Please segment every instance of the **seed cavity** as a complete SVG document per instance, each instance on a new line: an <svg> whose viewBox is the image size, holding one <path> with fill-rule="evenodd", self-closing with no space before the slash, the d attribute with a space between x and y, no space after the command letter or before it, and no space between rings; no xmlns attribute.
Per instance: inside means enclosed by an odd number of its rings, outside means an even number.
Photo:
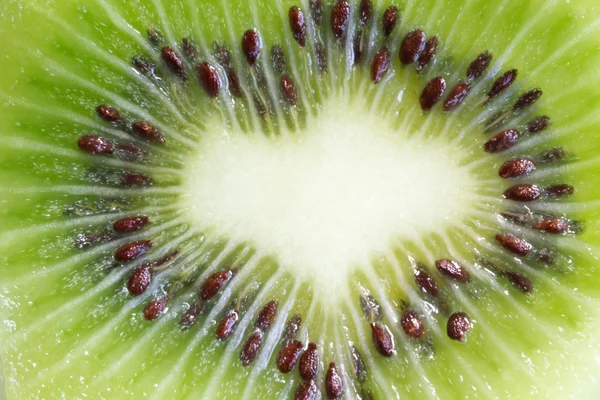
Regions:
<svg viewBox="0 0 600 400"><path fill-rule="evenodd" d="M393 6L389 6L383 13L382 22L383 32L386 39L390 36L393 31L394 30L399 18L399 12L397 7Z"/></svg>
<svg viewBox="0 0 600 400"><path fill-rule="evenodd" d="M533 291L533 285L529 279L525 276L519 273L511 271L507 271L505 274L507 278L511 283L516 288L523 293L529 293Z"/></svg>
<svg viewBox="0 0 600 400"><path fill-rule="evenodd" d="M125 171L121 177L121 184L124 186L129 187L144 186L148 186L152 184L152 179L148 176L144 174L130 171Z"/></svg>
<svg viewBox="0 0 600 400"><path fill-rule="evenodd" d="M136 296L140 295L145 292L150 285L152 281L152 267L151 263L144 263L134 269L127 284L127 288L130 294Z"/></svg>
<svg viewBox="0 0 600 400"><path fill-rule="evenodd" d="M154 243L150 240L140 240L125 244L116 250L114 254L114 258L118 261L123 262L130 262L140 257L145 254L150 250Z"/></svg>
<svg viewBox="0 0 600 400"><path fill-rule="evenodd" d="M467 76L468 80L472 81L480 78L483 74L488 68L493 58L492 54L487 51L484 51L477 57L472 61L467 70Z"/></svg>
<svg viewBox="0 0 600 400"><path fill-rule="evenodd" d="M569 229L569 224L565 219L561 218L543 218L532 226L534 229L554 234L559 234L568 233Z"/></svg>
<svg viewBox="0 0 600 400"><path fill-rule="evenodd" d="M300 327L302 322L302 317L298 314L296 314L291 317L286 326L284 333L284 338L289 341L294 339Z"/></svg>
<svg viewBox="0 0 600 400"><path fill-rule="evenodd" d="M146 122L142 121L137 121L132 126L132 130L139 136L150 141L162 144L165 143L165 138L161 132L152 125Z"/></svg>
<svg viewBox="0 0 600 400"><path fill-rule="evenodd" d="M503 92L507 89L513 84L519 72L515 69L511 69L496 79L487 95L488 99L491 99L497 96Z"/></svg>
<svg viewBox="0 0 600 400"><path fill-rule="evenodd" d="M300 46L300 47L304 48L306 44L306 24L304 14L302 10L296 6L292 6L289 11L288 15L290 27L295 40Z"/></svg>
<svg viewBox="0 0 600 400"><path fill-rule="evenodd" d="M527 128L527 132L531 134L538 133L543 131L547 129L550 124L550 117L546 116L541 116L535 118L529 122L528 121Z"/></svg>
<svg viewBox="0 0 600 400"><path fill-rule="evenodd" d="M557 147L543 153L539 156L539 161L543 163L548 163L558 161L563 159L566 155L566 153L564 149L560 147Z"/></svg>
<svg viewBox="0 0 600 400"><path fill-rule="evenodd" d="M297 340L292 340L282 347L277 357L277 366L280 371L285 374L291 372L294 368L296 364L304 346L303 343Z"/></svg>
<svg viewBox="0 0 600 400"><path fill-rule="evenodd" d="M379 353L385 357L391 357L395 352L395 346L394 339L391 333L387 327L375 322L373 322L370 324L372 332L372 339L375 346Z"/></svg>
<svg viewBox="0 0 600 400"><path fill-rule="evenodd" d="M155 46L157 47L161 45L164 41L164 36L162 33L156 26L152 25L147 31L148 40Z"/></svg>
<svg viewBox="0 0 600 400"><path fill-rule="evenodd" d="M429 81L426 85L421 95L420 99L420 103L422 110L427 111L431 110L437 103L442 97L446 89L446 81L441 77L436 77Z"/></svg>
<svg viewBox="0 0 600 400"><path fill-rule="evenodd" d="M334 362L330 362L325 381L326 383L326 391L328 399L338 399L342 396L344 391L344 387L342 378L339 373Z"/></svg>
<svg viewBox="0 0 600 400"><path fill-rule="evenodd" d="M278 45L274 45L271 49L271 60L274 71L280 74L285 72L287 65L286 58L282 47Z"/></svg>
<svg viewBox="0 0 600 400"><path fill-rule="evenodd" d="M469 317L466 313L462 312L456 312L451 315L448 320L447 325L447 334L450 339L456 340L460 342L466 342L467 340L466 334L470 330L471 326L471 322Z"/></svg>
<svg viewBox="0 0 600 400"><path fill-rule="evenodd" d="M245 343L240 354L240 360L243 366L246 367L250 365L255 359L262 345L263 332L259 328L252 333L252 334Z"/></svg>
<svg viewBox="0 0 600 400"><path fill-rule="evenodd" d="M289 75L286 74L281 77L280 82L280 88L282 95L284 99L289 105L294 106L297 104L297 100L298 96L297 88L293 80Z"/></svg>
<svg viewBox="0 0 600 400"><path fill-rule="evenodd" d="M416 70L421 71L428 65L429 65L434 58L437 52L438 44L438 38L434 36L427 40L425 44L422 52L418 55L417 60L417 65Z"/></svg>
<svg viewBox="0 0 600 400"><path fill-rule="evenodd" d="M362 42L363 35L362 28L359 28L357 32L354 34L353 41L353 64L356 65L360 64L362 60L363 56L363 52L362 48L363 44Z"/></svg>
<svg viewBox="0 0 600 400"><path fill-rule="evenodd" d="M270 328L276 317L277 313L278 305L278 301L272 300L263 307L261 311L260 311L256 320L256 327L266 332Z"/></svg>
<svg viewBox="0 0 600 400"><path fill-rule="evenodd" d="M100 154L113 154L115 149L113 144L107 139L103 137L95 135L87 135L80 138L78 142L78 147L82 150L88 153L93 155Z"/></svg>
<svg viewBox="0 0 600 400"><path fill-rule="evenodd" d="M230 336L234 329L238 321L239 317L239 313L235 310L231 310L227 315L223 317L217 326L216 331L216 336L219 340L224 341Z"/></svg>
<svg viewBox="0 0 600 400"><path fill-rule="evenodd" d="M155 320L167 311L168 297L164 297L162 298L153 300L147 304L143 311L144 318L149 321Z"/></svg>
<svg viewBox="0 0 600 400"><path fill-rule="evenodd" d="M215 296L231 279L234 275L232 270L226 269L217 272L208 277L204 284L200 288L198 294L200 299L205 301L209 300Z"/></svg>
<svg viewBox="0 0 600 400"><path fill-rule="evenodd" d="M419 55L423 49L425 44L425 33L419 29L415 29L407 34L401 43L399 57L402 64L407 65L414 63Z"/></svg>
<svg viewBox="0 0 600 400"><path fill-rule="evenodd" d="M309 0L309 4L310 14L314 23L316 26L320 26L322 24L322 20L323 8L321 0Z"/></svg>
<svg viewBox="0 0 600 400"><path fill-rule="evenodd" d="M132 64L135 69L142 75L148 78L152 78L155 77L155 70L156 66L143 56L134 56L132 59Z"/></svg>
<svg viewBox="0 0 600 400"><path fill-rule="evenodd" d="M197 319L204 309L204 305L199 305L195 303L189 306L189 307L180 319L179 323L182 330L188 329L194 325Z"/></svg>
<svg viewBox="0 0 600 400"><path fill-rule="evenodd" d="M96 109L98 116L104 121L112 123L121 122L123 119L118 111L114 108L110 106L106 105L99 105Z"/></svg>
<svg viewBox="0 0 600 400"><path fill-rule="evenodd" d="M350 15L350 6L348 0L338 0L333 6L331 10L331 21L332 31L335 38L340 39L344 34L348 24Z"/></svg>
<svg viewBox="0 0 600 400"><path fill-rule="evenodd" d="M242 51L249 65L252 67L254 66L260 54L262 47L261 39L257 31L253 29L250 29L245 32L242 37Z"/></svg>
<svg viewBox="0 0 600 400"><path fill-rule="evenodd" d="M563 197L567 197L573 195L575 191L574 187L570 185L566 184L556 184L558 185L553 185L546 188L545 191L546 196L556 198Z"/></svg>
<svg viewBox="0 0 600 400"><path fill-rule="evenodd" d="M371 0L361 0L359 8L359 23L361 27L364 27L370 20L372 16L373 9L372 2Z"/></svg>
<svg viewBox="0 0 600 400"><path fill-rule="evenodd" d="M507 129L497 134L492 137L484 144L484 148L486 152L493 153L501 152L506 150L510 148L516 144L520 136L520 132L515 129Z"/></svg>
<svg viewBox="0 0 600 400"><path fill-rule="evenodd" d="M294 395L294 400L315 400L320 398L319 391L313 379L305 382L300 385Z"/></svg>
<svg viewBox="0 0 600 400"><path fill-rule="evenodd" d="M326 49L322 43L317 43L316 48L315 54L317 67L320 73L320 74L324 74L326 72L327 68L328 61Z"/></svg>
<svg viewBox="0 0 600 400"><path fill-rule="evenodd" d="M499 176L506 179L510 178L514 178L526 176L530 174L536 167L535 162L530 159L524 158L518 158L506 161L501 167L499 171Z"/></svg>
<svg viewBox="0 0 600 400"><path fill-rule="evenodd" d="M386 74L389 68L391 60L390 50L386 47L384 47L375 54L371 70L371 79L375 84L379 83Z"/></svg>
<svg viewBox="0 0 600 400"><path fill-rule="evenodd" d="M465 283L470 281L470 275L466 268L461 265L455 261L447 259L438 259L435 263L437 269L443 275L453 279L457 281Z"/></svg>
<svg viewBox="0 0 600 400"><path fill-rule="evenodd" d="M123 233L130 233L138 231L144 228L148 223L150 219L146 216L136 216L132 217L128 217L124 218L118 220L113 223L113 228L116 232Z"/></svg>
<svg viewBox="0 0 600 400"><path fill-rule="evenodd" d="M197 71L198 77L205 91L210 97L215 98L219 95L221 84L217 71L212 65L207 62L202 62L197 65Z"/></svg>
<svg viewBox="0 0 600 400"><path fill-rule="evenodd" d="M184 55L186 56L188 60L193 61L197 58L198 52L198 47L194 44L192 40L188 38L183 38L181 43Z"/></svg>
<svg viewBox="0 0 600 400"><path fill-rule="evenodd" d="M305 350L300 358L299 365L299 372L301 377L305 380L311 380L315 378L318 372L319 366L319 358L317 349L317 345L314 343L309 343L307 349Z"/></svg>
<svg viewBox="0 0 600 400"><path fill-rule="evenodd" d="M187 76L184 63L182 59L176 51L172 48L168 46L164 46L161 51L161 55L163 60L170 70L181 79L186 82Z"/></svg>
<svg viewBox="0 0 600 400"><path fill-rule="evenodd" d="M533 184L520 184L509 187L504 193L504 198L515 201L522 202L530 202L535 200L539 198L541 194L541 191L539 187Z"/></svg>
<svg viewBox="0 0 600 400"><path fill-rule="evenodd" d="M516 102L513 107L513 111L517 112L529 107L539 100L543 93L541 89L537 88L527 92L520 96Z"/></svg>
<svg viewBox="0 0 600 400"><path fill-rule="evenodd" d="M424 325L422 317L415 311L411 309L404 312L401 318L401 325L403 330L407 336L414 338L419 338L423 337L424 331Z"/></svg>
<svg viewBox="0 0 600 400"><path fill-rule="evenodd" d="M495 237L498 242L506 249L515 254L523 256L528 254L533 248L533 246L525 240L516 236L513 234L499 234L495 236Z"/></svg>
<svg viewBox="0 0 600 400"><path fill-rule="evenodd" d="M351 343L350 347L353 364L355 376L359 382L364 382L367 377L367 372L365 363L359 350Z"/></svg>
<svg viewBox="0 0 600 400"><path fill-rule="evenodd" d="M422 269L418 269L420 270L415 271L415 282L423 292L433 297L438 297L438 285L436 280L427 272Z"/></svg>
<svg viewBox="0 0 600 400"><path fill-rule="evenodd" d="M374 321L382 319L382 313L380 305L370 293L367 292L360 296L360 301L361 307L365 315L370 321Z"/></svg>
<svg viewBox="0 0 600 400"><path fill-rule="evenodd" d="M459 82L450 92L444 103L444 111L451 111L458 107L466 98L470 92L471 88L471 84L468 82Z"/></svg>

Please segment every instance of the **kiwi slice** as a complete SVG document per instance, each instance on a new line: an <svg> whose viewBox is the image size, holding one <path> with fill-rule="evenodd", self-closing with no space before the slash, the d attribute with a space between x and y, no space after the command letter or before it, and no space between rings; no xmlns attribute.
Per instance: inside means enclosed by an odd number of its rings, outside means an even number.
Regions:
<svg viewBox="0 0 600 400"><path fill-rule="evenodd" d="M3 65L0 77L0 153L1 361L5 395L9 398L212 398L216 399L411 398L593 398L598 392L600 274L596 266L600 255L600 166L598 133L600 16L594 1L565 2L460 0L386 1L187 1L60 0L52 2L3 2L0 8L0 43Z"/></svg>

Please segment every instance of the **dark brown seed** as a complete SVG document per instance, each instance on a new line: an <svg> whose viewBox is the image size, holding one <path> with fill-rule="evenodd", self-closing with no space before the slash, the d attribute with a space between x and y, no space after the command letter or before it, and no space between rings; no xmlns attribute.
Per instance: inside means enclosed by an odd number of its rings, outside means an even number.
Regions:
<svg viewBox="0 0 600 400"><path fill-rule="evenodd" d="M243 366L246 367L252 363L255 359L262 345L263 332L260 330L255 330L245 343L240 354L240 360Z"/></svg>
<svg viewBox="0 0 600 400"><path fill-rule="evenodd" d="M560 234L569 232L569 227L568 222L561 218L543 218L533 226L534 229L554 234Z"/></svg>
<svg viewBox="0 0 600 400"><path fill-rule="evenodd" d="M383 31L385 38L389 37L393 31L397 23L399 17L399 13L397 7L393 6L389 6L384 12L382 19L382 23Z"/></svg>
<svg viewBox="0 0 600 400"><path fill-rule="evenodd" d="M354 65L359 65L362 60L363 56L362 45L362 34L363 36L362 28L359 28L357 32L354 34L353 41L353 61Z"/></svg>
<svg viewBox="0 0 600 400"><path fill-rule="evenodd" d="M215 98L219 95L221 84L218 74L215 68L207 62L200 62L197 66L197 71L198 77L205 91L210 97Z"/></svg>
<svg viewBox="0 0 600 400"><path fill-rule="evenodd" d="M412 310L408 310L403 313L401 320L401 325L406 335L410 337L417 338L421 338L424 333L424 324L422 319L420 315L416 311Z"/></svg>
<svg viewBox="0 0 600 400"><path fill-rule="evenodd" d="M286 102L294 107L296 104L298 95L296 86L293 80L289 75L286 74L281 77L280 82L280 89L283 97Z"/></svg>
<svg viewBox="0 0 600 400"><path fill-rule="evenodd" d="M147 77L153 77L155 74L155 65L153 64L143 56L134 56L132 59L132 64L137 71L141 74Z"/></svg>
<svg viewBox="0 0 600 400"><path fill-rule="evenodd" d="M122 121L123 119L118 111L114 108L110 106L106 105L100 105L95 109L98 115L103 121L114 123Z"/></svg>
<svg viewBox="0 0 600 400"><path fill-rule="evenodd" d="M537 133L545 130L550 124L550 118L547 116L539 116L541 117L537 117L529 122L528 121L527 128L527 132L530 133Z"/></svg>
<svg viewBox="0 0 600 400"><path fill-rule="evenodd" d="M540 197L541 191L538 186L531 184L518 184L520 185L515 185L507 189L504 193L504 198L515 201L524 202L528 202L533 201Z"/></svg>
<svg viewBox="0 0 600 400"><path fill-rule="evenodd" d="M148 38L151 43L156 46L158 46L164 41L164 37L163 35L157 27L153 25L149 28L147 32Z"/></svg>
<svg viewBox="0 0 600 400"><path fill-rule="evenodd" d="M155 319L162 315L167 309L167 304L169 299L166 297L161 298L153 300L145 306L143 313L145 319L150 321Z"/></svg>
<svg viewBox="0 0 600 400"><path fill-rule="evenodd" d="M287 340L291 340L295 338L297 332L300 327L302 322L302 317L298 314L294 314L289 320L285 328L284 335L284 336Z"/></svg>
<svg viewBox="0 0 600 400"><path fill-rule="evenodd" d="M350 346L355 376L359 382L364 382L367 376L367 372L365 364L361 354L357 348L353 345Z"/></svg>
<svg viewBox="0 0 600 400"><path fill-rule="evenodd" d="M319 390L312 379L301 384L296 391L294 396L294 400L315 400L319 398Z"/></svg>
<svg viewBox="0 0 600 400"><path fill-rule="evenodd" d="M203 311L203 306L194 303L187 309L180 319L179 323L182 329L187 329L194 325L198 317Z"/></svg>
<svg viewBox="0 0 600 400"><path fill-rule="evenodd" d="M217 272L208 277L207 279L201 287L198 292L200 299L206 301L212 298L230 281L233 276L233 272L229 269L225 269Z"/></svg>
<svg viewBox="0 0 600 400"><path fill-rule="evenodd" d="M491 53L484 51L469 65L467 72L467 77L469 80L473 80L477 79L482 76L489 66L493 57Z"/></svg>
<svg viewBox="0 0 600 400"><path fill-rule="evenodd" d="M242 37L242 50L245 57L248 63L251 67L255 64L260 54L262 47L260 36L256 30L250 29L245 32Z"/></svg>
<svg viewBox="0 0 600 400"><path fill-rule="evenodd" d="M533 246L525 240L516 236L513 234L497 234L495 237L498 242L506 249L515 254L523 256L528 254L532 250Z"/></svg>
<svg viewBox="0 0 600 400"><path fill-rule="evenodd" d="M231 68L227 70L228 89L231 94L235 97L240 98L243 96L243 92L241 86L238 75L237 74L233 68Z"/></svg>
<svg viewBox="0 0 600 400"><path fill-rule="evenodd" d="M533 290L533 286L531 282L528 278L521 274L511 271L507 271L506 274L507 279L519 290L524 293L529 293Z"/></svg>
<svg viewBox="0 0 600 400"><path fill-rule="evenodd" d="M165 143L165 138L161 132L149 123L142 121L137 121L132 126L132 130L139 136L148 140L159 143Z"/></svg>
<svg viewBox="0 0 600 400"><path fill-rule="evenodd" d="M107 139L103 137L94 135L87 135L80 138L78 142L78 147L82 150L90 154L114 154L114 145Z"/></svg>
<svg viewBox="0 0 600 400"><path fill-rule="evenodd" d="M458 107L466 98L470 92L471 88L471 84L468 82L459 82L450 92L446 99L444 103L444 111L451 111Z"/></svg>
<svg viewBox="0 0 600 400"><path fill-rule="evenodd" d="M257 316L256 323L256 327L263 331L267 331L271 326L274 321L277 314L278 305L278 301L272 300L264 306Z"/></svg>
<svg viewBox="0 0 600 400"><path fill-rule="evenodd" d="M140 186L148 186L152 184L152 179L146 175L139 173L127 171L122 174L121 179L121 184L127 187Z"/></svg>
<svg viewBox="0 0 600 400"><path fill-rule="evenodd" d="M338 372L335 363L331 362L328 369L325 380L326 384L326 391L328 399L340 399L344 391L344 387L342 378Z"/></svg>
<svg viewBox="0 0 600 400"><path fill-rule="evenodd" d="M466 341L466 335L471 327L471 322L469 317L466 313L460 312L456 312L451 315L447 323L447 333L450 338L457 341L462 342Z"/></svg>
<svg viewBox="0 0 600 400"><path fill-rule="evenodd" d="M264 120L266 120L269 115L268 111L263 102L258 95L254 95L253 99L255 108L260 117Z"/></svg>
<svg viewBox="0 0 600 400"><path fill-rule="evenodd" d="M359 22L360 26L364 27L369 21L371 18L373 10L372 1L370 0L361 0L359 8Z"/></svg>
<svg viewBox="0 0 600 400"><path fill-rule="evenodd" d="M424 88L420 98L420 103L422 110L427 111L431 110L435 105L442 97L445 91L446 87L446 81L441 77L436 77L429 81Z"/></svg>
<svg viewBox="0 0 600 400"><path fill-rule="evenodd" d="M564 149L560 147L557 147L543 153L539 156L539 161L545 163L546 163L557 161L562 159L565 157L566 153Z"/></svg>
<svg viewBox="0 0 600 400"><path fill-rule="evenodd" d="M123 262L129 262L134 260L145 254L150 250L154 243L150 240L141 240L128 243L122 246L116 250L114 254L114 258L118 261Z"/></svg>
<svg viewBox="0 0 600 400"><path fill-rule="evenodd" d="M394 354L395 350L395 346L393 337L390 331L385 327L374 322L371 323L372 335L372 339L376 348L379 352L379 353L385 357L390 357Z"/></svg>
<svg viewBox="0 0 600 400"><path fill-rule="evenodd" d="M133 217L128 217L120 219L114 222L113 228L116 232L123 233L129 233L138 231L145 227L149 223L149 218L146 216L135 216Z"/></svg>
<svg viewBox="0 0 600 400"><path fill-rule="evenodd" d="M191 39L187 38L183 38L185 39L182 39L182 47L184 55L191 61L194 61L196 58L198 53L198 49Z"/></svg>
<svg viewBox="0 0 600 400"><path fill-rule="evenodd" d="M187 75L183 61L177 52L169 46L162 47L161 53L163 60L170 70L184 81L187 80Z"/></svg>
<svg viewBox="0 0 600 400"><path fill-rule="evenodd" d="M437 51L438 41L437 37L433 36L427 40L425 44L422 52L418 55L417 62L417 68L416 66L417 71L420 71L428 65L434 58Z"/></svg>
<svg viewBox="0 0 600 400"><path fill-rule="evenodd" d="M230 53L228 49L224 44L218 42L214 42L213 49L215 57L219 64L226 68L231 68L231 58Z"/></svg>
<svg viewBox="0 0 600 400"><path fill-rule="evenodd" d="M566 184L556 184L558 185L553 185L546 188L545 191L546 196L551 197L565 197L573 195L575 189L573 186Z"/></svg>
<svg viewBox="0 0 600 400"><path fill-rule="evenodd" d="M316 62L319 72L322 74L326 72L327 68L328 61L326 49L322 43L317 43L316 48L315 56L316 58Z"/></svg>
<svg viewBox="0 0 600 400"><path fill-rule="evenodd" d="M517 158L510 160L506 161L501 167L499 171L499 176L506 179L520 177L525 176L531 173L536 167L535 162L529 159L525 158Z"/></svg>
<svg viewBox="0 0 600 400"><path fill-rule="evenodd" d="M289 22L291 30L293 34L294 38L301 47L305 47L306 43L306 23L303 11L296 6L292 6L289 11Z"/></svg>
<svg viewBox="0 0 600 400"><path fill-rule="evenodd" d="M135 268L132 273L128 282L127 287L130 294L137 296L145 292L151 283L152 279L152 269L150 263L143 263L143 264Z"/></svg>
<svg viewBox="0 0 600 400"><path fill-rule="evenodd" d="M516 79L518 73L516 69L513 69L506 72L498 78L496 79L487 95L488 98L491 99L502 93L512 85Z"/></svg>
<svg viewBox="0 0 600 400"><path fill-rule="evenodd" d="M424 48L425 42L425 33L418 29L416 29L408 33L403 40L401 44L399 55L400 60L402 64L407 65L411 64L416 61L418 56Z"/></svg>
<svg viewBox="0 0 600 400"><path fill-rule="evenodd" d="M300 358L299 363L299 372L301 377L305 380L310 380L315 378L318 372L319 364L319 358L316 343L309 343L308 348L304 352Z"/></svg>
<svg viewBox="0 0 600 400"><path fill-rule="evenodd" d="M428 294L436 298L438 294L438 286L436 280L428 273L422 270L417 270L415 273L415 281L416 283L424 293Z"/></svg>
<svg viewBox="0 0 600 400"><path fill-rule="evenodd" d="M331 13L331 20L332 30L335 38L341 38L344 34L349 20L350 14L350 6L347 0L339 0L332 6Z"/></svg>
<svg viewBox="0 0 600 400"><path fill-rule="evenodd" d="M239 313L235 310L231 310L226 316L222 318L216 329L216 337L220 340L226 340L230 336L234 329L237 323L239 318Z"/></svg>
<svg viewBox="0 0 600 400"><path fill-rule="evenodd" d="M271 60L273 68L277 73L282 74L286 69L286 60L284 52L280 45L274 45L271 49Z"/></svg>
<svg viewBox="0 0 600 400"><path fill-rule="evenodd" d="M506 150L515 145L519 138L520 134L519 130L513 129L507 129L497 134L492 137L484 144L484 148L486 152L493 153L500 152Z"/></svg>
<svg viewBox="0 0 600 400"><path fill-rule="evenodd" d="M543 93L541 89L537 88L527 92L520 96L516 102L513 107L513 111L519 111L524 109L534 104L541 97Z"/></svg>
<svg viewBox="0 0 600 400"><path fill-rule="evenodd" d="M390 53L387 47L384 47L375 54L371 70L371 78L375 84L379 83L388 71L390 65L391 59Z"/></svg>
<svg viewBox="0 0 600 400"><path fill-rule="evenodd" d="M470 282L470 275L467 269L458 263L452 260L446 259L438 259L435 263L437 269L444 275L460 282Z"/></svg>
<svg viewBox="0 0 600 400"><path fill-rule="evenodd" d="M279 370L283 373L287 373L291 372L294 368L296 364L304 346L302 342L295 340L289 342L284 346L280 350L277 357L277 366Z"/></svg>

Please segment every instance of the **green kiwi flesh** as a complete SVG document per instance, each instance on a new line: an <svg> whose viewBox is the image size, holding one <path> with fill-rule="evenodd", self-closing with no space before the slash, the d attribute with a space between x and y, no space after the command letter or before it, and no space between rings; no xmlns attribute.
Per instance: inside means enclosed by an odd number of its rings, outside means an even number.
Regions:
<svg viewBox="0 0 600 400"><path fill-rule="evenodd" d="M343 1L181 1L62 0L54 2L6 2L0 5L0 45L3 63L0 79L0 320L0 365L6 398L359 398L363 399L462 398L593 398L598 392L600 274L596 267L600 253L600 143L598 139L600 14L592 1L547 4L540 1Z"/></svg>

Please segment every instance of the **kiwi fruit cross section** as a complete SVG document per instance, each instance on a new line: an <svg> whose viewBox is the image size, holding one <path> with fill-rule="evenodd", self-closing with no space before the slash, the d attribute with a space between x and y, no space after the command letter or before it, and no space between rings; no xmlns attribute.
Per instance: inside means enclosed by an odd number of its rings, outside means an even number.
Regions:
<svg viewBox="0 0 600 400"><path fill-rule="evenodd" d="M579 2L426 0L184 1L60 0L53 2L5 3L0 8L3 75L0 79L0 217L2 342L0 348L4 393L10 399L90 398L327 399L598 398L599 386L600 242L600 142L598 133L600 102L600 15L592 0Z"/></svg>

